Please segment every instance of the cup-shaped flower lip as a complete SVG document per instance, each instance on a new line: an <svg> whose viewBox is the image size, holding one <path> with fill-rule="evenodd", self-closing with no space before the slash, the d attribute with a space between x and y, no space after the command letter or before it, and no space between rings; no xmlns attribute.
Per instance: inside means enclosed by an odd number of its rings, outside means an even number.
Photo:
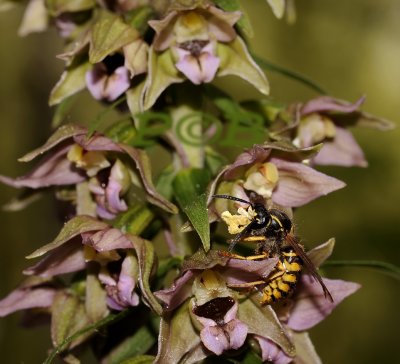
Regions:
<svg viewBox="0 0 400 364"><path fill-rule="evenodd" d="M225 317L230 310L235 304L235 300L231 297L217 297L199 306L195 306L193 309L193 313L198 316L209 319L220 325L231 320L232 318L225 319Z"/></svg>
<svg viewBox="0 0 400 364"><path fill-rule="evenodd" d="M278 143L270 143L272 144L256 145L239 155L233 163L225 168L222 173L216 177L211 186L211 196L214 192L216 187L221 180L234 181L239 181L252 166L268 162L273 164L277 171L278 179L272 186L271 197L273 203L285 207L299 207L319 197L344 187L345 185L342 181L324 174L303 163L319 150L319 147L299 148Z"/></svg>
<svg viewBox="0 0 400 364"><path fill-rule="evenodd" d="M241 12L226 12L211 5L207 5L199 7L195 6L186 8L184 11L171 10L162 20L153 20L149 21L150 26L156 31L156 36L153 42L154 49L157 51L163 51L174 44L197 39L207 40L212 39L223 42L228 42L232 40L236 37L236 32L233 27L241 16Z"/></svg>
<svg viewBox="0 0 400 364"><path fill-rule="evenodd" d="M101 62L94 64L92 68L86 72L86 85L89 91L95 99L111 102L115 100L125 92L131 85L129 71L124 65L124 57L118 53L113 54L115 55L108 56Z"/></svg>
<svg viewBox="0 0 400 364"><path fill-rule="evenodd" d="M259 261L250 261L222 256L218 251L212 250L206 254L202 251L199 251L183 263L181 275L176 279L171 287L157 291L153 294L164 303L164 308L167 312L173 310L188 298L193 295L193 281L206 270L211 270L216 272L223 279L221 283L223 286L219 291L222 296L226 297L226 284L241 283L260 279L267 276L273 270L276 265L278 258L270 258ZM218 287L213 287L216 292Z"/></svg>

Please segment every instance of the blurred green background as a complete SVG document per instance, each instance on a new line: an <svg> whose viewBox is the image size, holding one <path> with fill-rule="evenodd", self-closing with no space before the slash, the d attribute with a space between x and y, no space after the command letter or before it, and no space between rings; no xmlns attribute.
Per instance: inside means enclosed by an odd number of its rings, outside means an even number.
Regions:
<svg viewBox="0 0 400 364"><path fill-rule="evenodd" d="M255 28L255 36L251 41L253 49L270 61L309 76L338 98L354 101L364 93L368 96L363 110L395 121L400 120L400 2L396 0L324 0L297 0L297 21L293 26L275 19L264 0L243 1ZM370 167L365 169L323 168L326 172L343 180L348 184L347 188L311 203L298 211L295 219L299 232L309 247L322 242L334 236L338 242L332 259L373 259L399 264L400 146L400 129L384 133L366 129L353 131L365 151ZM54 32L19 38L17 32L23 9L17 9L0 14L0 116L0 173L13 176L21 175L31 167L17 163L17 158L44 142L49 135L52 111L47 106L47 98L62 69L62 62L53 57L62 49L62 44ZM311 331L311 336L324 363L392 363L398 361L399 282L390 277L369 269L329 267L325 270L329 276L360 282L364 287L338 307L332 316ZM0 224L2 232L0 262L0 297L4 296L22 280L21 272L28 264L23 257L53 238L59 228L52 200L44 198L24 211L16 213L0 212ZM19 326L20 315L15 314L0 321L0 350L2 363L41 363L50 345L48 327L26 330ZM267 75L271 83L271 96L278 101L306 100L317 95L304 86L270 71ZM0 185L0 204L4 204L17 194L13 189ZM82 118L95 115L95 111L83 102L79 112ZM232 91L239 93L243 84L233 78Z"/></svg>

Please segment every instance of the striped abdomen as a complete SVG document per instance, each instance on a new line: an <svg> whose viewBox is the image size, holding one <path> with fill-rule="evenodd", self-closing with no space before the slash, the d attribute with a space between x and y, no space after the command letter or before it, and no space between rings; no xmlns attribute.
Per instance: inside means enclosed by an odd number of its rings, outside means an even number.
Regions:
<svg viewBox="0 0 400 364"><path fill-rule="evenodd" d="M288 296L292 293L299 278L303 265L303 261L291 247L284 247L280 253L280 258L277 265L266 280L267 284L262 290L263 296L261 302L263 304L270 304L278 301Z"/></svg>

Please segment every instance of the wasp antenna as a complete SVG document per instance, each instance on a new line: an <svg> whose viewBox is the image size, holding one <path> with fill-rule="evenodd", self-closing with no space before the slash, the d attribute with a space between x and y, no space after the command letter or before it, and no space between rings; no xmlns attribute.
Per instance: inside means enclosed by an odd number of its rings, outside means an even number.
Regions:
<svg viewBox="0 0 400 364"><path fill-rule="evenodd" d="M253 204L249 201L244 200L233 196L220 194L215 194L217 195L213 195L212 198L219 198L224 199L231 200L248 204L253 207Z"/></svg>

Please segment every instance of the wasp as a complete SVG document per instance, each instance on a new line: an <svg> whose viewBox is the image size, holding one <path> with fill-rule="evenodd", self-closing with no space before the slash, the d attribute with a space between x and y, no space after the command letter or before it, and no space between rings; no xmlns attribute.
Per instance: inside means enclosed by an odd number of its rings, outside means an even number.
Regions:
<svg viewBox="0 0 400 364"><path fill-rule="evenodd" d="M250 206L245 210L249 223L243 227L241 231L231 240L228 252L223 252L223 255L233 258L249 260L260 260L273 257L278 257L279 259L277 264L269 276L263 280L230 286L233 288L257 287L263 285L261 304L270 304L281 300L292 294L298 281L304 265L313 277L320 284L325 296L333 302L333 298L316 269L314 265L306 254L302 246L298 237L293 234L293 225L291 220L287 214L277 209L273 208L268 209L263 204L258 202L254 203L229 195L217 195L212 198L219 198L231 200L243 203ZM232 253L234 246L241 241L257 243L255 255L249 256L243 256Z"/></svg>

